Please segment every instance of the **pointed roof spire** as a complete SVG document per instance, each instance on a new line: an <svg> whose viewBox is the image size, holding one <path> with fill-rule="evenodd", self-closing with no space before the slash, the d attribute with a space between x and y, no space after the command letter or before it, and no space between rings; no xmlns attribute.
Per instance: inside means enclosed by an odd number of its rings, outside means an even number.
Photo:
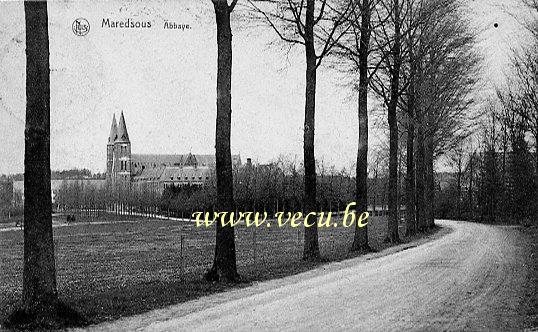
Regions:
<svg viewBox="0 0 538 332"><path fill-rule="evenodd" d="M193 155L190 151L189 153L186 157L184 164L184 166L192 166L196 167L198 163L195 155Z"/></svg>
<svg viewBox="0 0 538 332"><path fill-rule="evenodd" d="M130 142L127 130L123 113L123 111L122 110L118 127L118 131L117 142Z"/></svg>
<svg viewBox="0 0 538 332"><path fill-rule="evenodd" d="M111 128L108 140L108 144L110 145L114 144L114 143L118 136L117 131L118 130L116 121L115 114L113 114L113 116Z"/></svg>

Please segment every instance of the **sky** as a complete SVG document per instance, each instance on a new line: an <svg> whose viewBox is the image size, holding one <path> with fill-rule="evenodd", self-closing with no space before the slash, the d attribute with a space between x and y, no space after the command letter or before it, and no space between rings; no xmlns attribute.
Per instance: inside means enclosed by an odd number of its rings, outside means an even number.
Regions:
<svg viewBox="0 0 538 332"><path fill-rule="evenodd" d="M213 9L210 0L94 1L54 1L48 3L51 79L51 169L56 170L75 168L87 168L94 172L104 172L106 165L106 144L113 114L124 112L133 153L194 154L214 154L216 103L216 33ZM300 47L289 51L274 43L276 35L265 27L244 26L235 14L232 18L233 40L232 107L232 153L239 153L244 162L248 157L263 164L283 154L301 159L304 113L304 55ZM0 2L0 174L23 172L25 101L25 37L23 2ZM350 169L355 162L357 147L356 96L339 74L322 66L318 74L316 105L316 158L336 167ZM495 85L501 83L511 49L525 39L524 29L518 22L524 17L515 0L502 1L468 0L470 21L480 31L478 47L484 56L483 81L477 93L481 98L491 93ZM103 19L114 21L150 21L151 29L127 29L103 27ZM90 31L85 37L73 34L72 25L76 18L84 18L90 23ZM371 121L371 141L374 146L384 138ZM164 21L190 25L188 29L164 29Z"/></svg>

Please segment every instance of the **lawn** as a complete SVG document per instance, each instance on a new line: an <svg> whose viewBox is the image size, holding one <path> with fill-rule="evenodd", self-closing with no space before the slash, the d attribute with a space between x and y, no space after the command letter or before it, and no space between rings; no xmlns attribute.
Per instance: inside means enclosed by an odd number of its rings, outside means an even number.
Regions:
<svg viewBox="0 0 538 332"><path fill-rule="evenodd" d="M139 220L132 222L101 224L79 224L54 228L58 289L61 298L91 321L95 323L143 312L196 298L207 294L224 290L230 286L206 283L202 278L203 272L211 266L214 247L214 229L198 228L191 222L160 220ZM283 228L248 228L240 226L236 228L236 247L239 272L246 281L264 280L301 272L311 268L316 264L301 262L303 229ZM0 232L0 321L4 320L21 297L22 277L23 236L20 230ZM348 252L353 236L353 228L336 227L319 229L320 247L322 255L327 262L351 257ZM378 250L387 245L383 243L386 227L386 217L372 217L369 223L369 234L371 245ZM236 287L247 286L247 282Z"/></svg>

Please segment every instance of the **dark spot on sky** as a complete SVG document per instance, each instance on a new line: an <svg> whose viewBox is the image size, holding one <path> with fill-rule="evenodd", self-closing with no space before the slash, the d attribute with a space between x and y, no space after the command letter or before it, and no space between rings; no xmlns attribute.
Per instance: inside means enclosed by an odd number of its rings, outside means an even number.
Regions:
<svg viewBox="0 0 538 332"><path fill-rule="evenodd" d="M497 28L498 28L498 23L494 23L494 27Z"/></svg>

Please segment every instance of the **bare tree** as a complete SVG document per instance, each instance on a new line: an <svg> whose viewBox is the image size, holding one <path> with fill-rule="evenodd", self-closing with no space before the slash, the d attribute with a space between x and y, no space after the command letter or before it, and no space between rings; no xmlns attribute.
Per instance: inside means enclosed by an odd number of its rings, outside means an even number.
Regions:
<svg viewBox="0 0 538 332"><path fill-rule="evenodd" d="M514 51L512 57L512 65L506 80L506 87L497 90L497 95L502 105L499 121L509 132L509 138L513 157L525 159L525 150L534 144L534 191L531 195L536 197L538 189L538 0L524 0L523 2L528 8L532 14L531 19L525 22L525 27L532 33L531 40ZM521 184L520 193L528 190L528 183L524 180ZM526 142L525 136L529 133L535 142ZM538 217L538 208L534 208L534 217ZM517 160L518 165L524 164L526 160ZM524 175L516 172L516 180ZM519 205L523 202L519 200L513 205ZM525 173L525 167L521 171Z"/></svg>
<svg viewBox="0 0 538 332"><path fill-rule="evenodd" d="M407 14L404 10L404 1L400 0L387 0L381 2L376 14L380 17L387 15L390 19L379 29L379 33L374 34L374 40L379 47L379 51L384 61L383 70L376 72L372 80L372 88L383 100L387 109L387 114L389 130L389 180L388 195L389 217L386 241L396 243L400 241L398 230L398 140L398 126L397 111L400 98L402 94L402 86L400 82L403 58L402 46L403 36L403 22Z"/></svg>
<svg viewBox="0 0 538 332"><path fill-rule="evenodd" d="M375 7L379 0L362 0L354 9L349 17L351 29L339 42L337 53L339 57L348 60L351 64L351 68L347 70L355 77L358 71L358 148L356 162L356 210L360 213L368 210L368 147L369 143L368 134L368 93L370 81L370 77L375 73L382 61L378 59L372 61L371 56L376 51L371 46L370 42L372 31L385 22L382 19L372 22L372 15ZM351 251L367 251L371 250L368 243L368 231L367 227L359 227L356 225Z"/></svg>
<svg viewBox="0 0 538 332"><path fill-rule="evenodd" d="M384 61L372 79L371 87L382 100L388 112L389 148L389 218L388 241L398 241L398 177L399 135L406 134L407 167L405 200L407 207L407 234L412 235L416 229L422 230L433 225L434 163L436 157L448 150L467 134L462 124L470 118L465 116L467 108L472 101L469 96L475 82L473 77L476 73L478 58L472 51L474 39L463 17L460 2L451 0L411 0L407 1L382 1L377 12L389 13L390 20L381 26L373 35ZM405 130L401 131L399 123L405 124ZM416 204L416 219L414 208Z"/></svg>
<svg viewBox="0 0 538 332"><path fill-rule="evenodd" d="M465 171L466 158L466 154L465 145L466 141L461 141L459 145L449 152L449 165L455 169L456 177L456 215L459 221L462 217L462 197L463 179Z"/></svg>
<svg viewBox="0 0 538 332"><path fill-rule="evenodd" d="M25 212L24 245L23 302L26 309L31 312L46 312L54 309L58 300L51 214L52 216L50 161L50 79L47 2L24 2L26 25L26 54L27 58L26 77L26 93L27 99L26 116L25 145L24 208Z"/></svg>
<svg viewBox="0 0 538 332"><path fill-rule="evenodd" d="M516 83L512 83L518 93L511 92L509 87L506 91L497 91L498 96L501 102L501 107L497 108L497 118L504 135L500 135L500 139L503 144L503 151L509 146L510 152L507 158L503 156L502 180L507 192L507 201L511 203L506 209L512 216L529 217L534 212L535 216L538 211L528 199L530 197L536 197L536 192L538 185L538 157L534 156L534 167L529 167L532 163L529 151L532 140L528 140L527 137L534 137L534 150L536 151L537 130L536 113L538 109L533 103L534 96L527 95L528 90L536 90L536 83L529 80L521 80L520 75ZM532 65L528 70L532 72ZM528 87L534 83L534 87Z"/></svg>
<svg viewBox="0 0 538 332"><path fill-rule="evenodd" d="M498 94L504 106L517 114L524 121L527 128L534 139L535 151L538 147L538 37L534 43L515 53L512 60L514 77L509 81L509 85L514 86L517 92L513 92L508 89L506 95ZM535 157L536 168L538 166L538 152Z"/></svg>
<svg viewBox="0 0 538 332"><path fill-rule="evenodd" d="M233 178L230 141L231 133L231 86L232 64L232 36L230 20L230 16L238 0L232 0L230 5L226 0L212 0L214 6L217 29L218 62L217 79L217 107L216 130L216 167L217 189L217 206L220 212L231 212L235 210L235 206L233 194ZM223 225L217 222L216 231L215 256L212 268L206 274L206 279L216 281L223 279L227 281L235 282L239 279L236 263L235 241L234 228L230 225Z"/></svg>
<svg viewBox="0 0 538 332"><path fill-rule="evenodd" d="M429 1L420 7L429 14L422 15L418 38L417 54L412 55L417 63L417 80L413 81L415 85L417 134L416 151L416 176L417 222L419 230L433 226L434 218L434 162L436 157L451 149L470 133L472 127L462 125L471 119L468 109L472 103L471 92L476 82L476 75L480 59L473 48L475 39L469 28L468 22L463 17L460 1Z"/></svg>
<svg viewBox="0 0 538 332"><path fill-rule="evenodd" d="M409 0L407 4L409 8L409 12L407 21L409 28L407 34L407 44L409 56L409 72L408 76L409 83L407 88L406 111L406 166L405 189L406 219L406 235L411 236L416 234L417 230L416 214L415 209L416 199L415 195L416 191L415 177L415 131L416 99L417 63L415 55L416 41L416 35L419 30L419 26L412 28L416 23L416 19L413 0Z"/></svg>
<svg viewBox="0 0 538 332"><path fill-rule="evenodd" d="M304 167L304 204L306 213L317 211L316 203L317 199L316 190L316 164L314 150L315 113L317 70L323 60L331 53L338 42L350 27L347 19L355 5L355 1L305 0L249 0L249 3L257 16L263 19L277 34L281 40L292 45L300 45L304 46L306 65L305 79L306 83L305 96L305 107L303 147ZM304 260L320 260L317 225L305 229L303 257Z"/></svg>
<svg viewBox="0 0 538 332"><path fill-rule="evenodd" d="M52 220L50 153L50 79L48 23L47 2L24 1L26 33L26 112L24 173L24 255L22 301L22 313L18 309L9 317L6 325L21 327L25 329L44 329L57 328L82 322L82 318L59 302L57 289ZM71 315L70 319L64 315Z"/></svg>

